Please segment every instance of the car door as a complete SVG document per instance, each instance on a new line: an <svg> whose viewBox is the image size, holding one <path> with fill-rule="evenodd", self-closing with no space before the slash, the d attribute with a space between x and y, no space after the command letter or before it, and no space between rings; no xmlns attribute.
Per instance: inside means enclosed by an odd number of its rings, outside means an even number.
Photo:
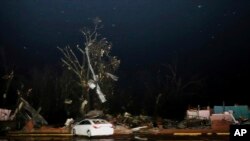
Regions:
<svg viewBox="0 0 250 141"><path fill-rule="evenodd" d="M82 126L84 122L85 121L79 121L81 122L77 123L78 124L74 126L74 130L73 133L74 131L76 135L82 135L82 129L83 127Z"/></svg>
<svg viewBox="0 0 250 141"><path fill-rule="evenodd" d="M87 135L87 132L91 126L91 125L90 121L86 120L81 121L78 125L77 125L75 129L76 129L76 134L79 135Z"/></svg>

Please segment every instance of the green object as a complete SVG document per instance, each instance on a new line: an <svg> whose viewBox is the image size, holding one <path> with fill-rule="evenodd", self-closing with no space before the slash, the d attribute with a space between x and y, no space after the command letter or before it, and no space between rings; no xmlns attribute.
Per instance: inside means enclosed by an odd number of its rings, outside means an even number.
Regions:
<svg viewBox="0 0 250 141"><path fill-rule="evenodd" d="M227 111L227 112L229 111L233 111L233 116L236 118L234 119L244 118L248 118L249 120L250 116L250 113L248 109L248 106L246 105L239 105L234 106L214 106L214 113L216 114L223 113Z"/></svg>

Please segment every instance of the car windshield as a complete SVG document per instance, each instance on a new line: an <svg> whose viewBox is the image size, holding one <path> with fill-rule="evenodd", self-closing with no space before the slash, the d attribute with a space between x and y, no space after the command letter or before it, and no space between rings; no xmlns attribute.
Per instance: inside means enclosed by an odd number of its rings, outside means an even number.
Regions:
<svg viewBox="0 0 250 141"><path fill-rule="evenodd" d="M103 120L93 120L93 123L96 124L104 124L109 123L107 121Z"/></svg>

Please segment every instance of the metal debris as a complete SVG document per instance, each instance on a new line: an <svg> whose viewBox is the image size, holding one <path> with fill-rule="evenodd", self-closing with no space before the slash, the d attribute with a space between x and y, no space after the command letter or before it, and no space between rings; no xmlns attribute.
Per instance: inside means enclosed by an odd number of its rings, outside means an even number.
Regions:
<svg viewBox="0 0 250 141"><path fill-rule="evenodd" d="M143 140L144 141L148 140L148 138L136 136L134 138L138 140Z"/></svg>
<svg viewBox="0 0 250 141"><path fill-rule="evenodd" d="M139 130L144 129L149 127L147 126L140 126L142 127L137 127L130 129L134 132L139 131Z"/></svg>
<svg viewBox="0 0 250 141"><path fill-rule="evenodd" d="M103 111L99 110L91 110L93 111L89 111L85 116L87 118L95 118L100 117L104 115Z"/></svg>

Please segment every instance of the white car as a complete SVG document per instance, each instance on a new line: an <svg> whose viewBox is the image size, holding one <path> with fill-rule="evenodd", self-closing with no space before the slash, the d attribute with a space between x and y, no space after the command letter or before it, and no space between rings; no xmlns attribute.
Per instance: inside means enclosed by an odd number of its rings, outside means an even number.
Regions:
<svg viewBox="0 0 250 141"><path fill-rule="evenodd" d="M72 129L72 134L75 135L82 135L90 137L95 136L104 136L113 135L114 131L113 125L107 121L102 119L85 119L75 124Z"/></svg>

